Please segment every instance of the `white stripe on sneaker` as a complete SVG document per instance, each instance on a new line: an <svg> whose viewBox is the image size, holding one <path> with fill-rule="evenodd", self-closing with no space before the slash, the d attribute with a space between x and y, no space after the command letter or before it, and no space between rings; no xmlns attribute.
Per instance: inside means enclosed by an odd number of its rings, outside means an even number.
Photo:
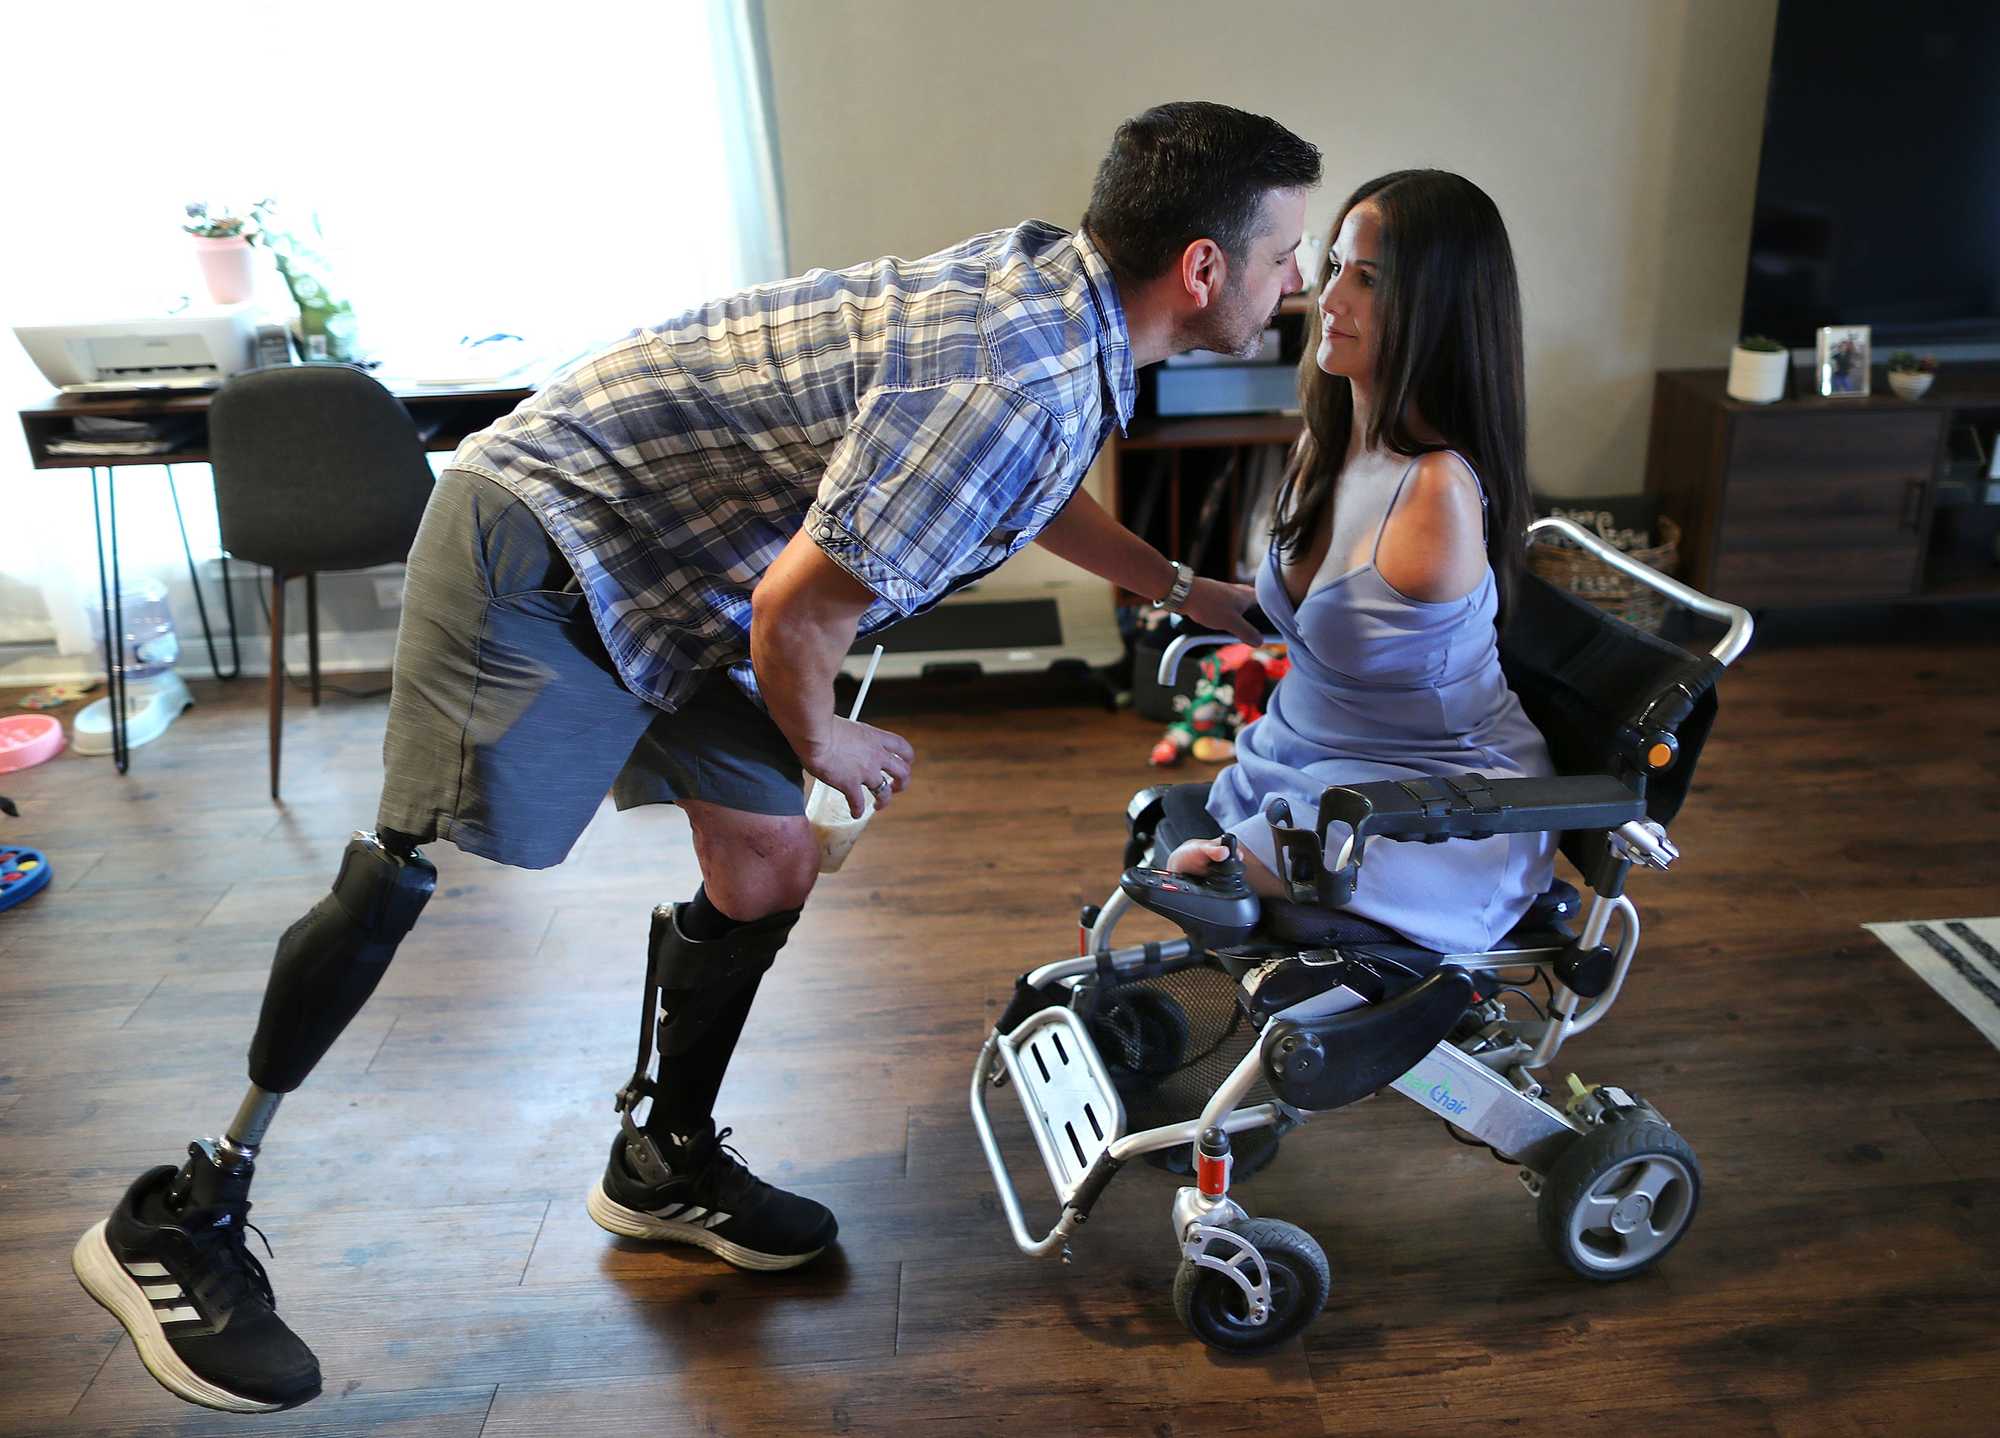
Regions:
<svg viewBox="0 0 2000 1438"><path fill-rule="evenodd" d="M169 1271L161 1264L154 1262L129 1262L124 1265L127 1272L136 1278L153 1278L169 1276Z"/></svg>
<svg viewBox="0 0 2000 1438"><path fill-rule="evenodd" d="M155 1316L162 1323L196 1321L201 1320L201 1314L195 1308L183 1306L164 1310L156 1310Z"/></svg>
<svg viewBox="0 0 2000 1438"><path fill-rule="evenodd" d="M739 1268L763 1271L787 1270L818 1256L823 1247L796 1254L765 1253L713 1234L704 1222L687 1223L663 1220L654 1214L625 1207L606 1195L601 1181L593 1186L586 1198L587 1213L598 1226L618 1236L645 1240L687 1243L701 1247ZM714 1222L726 1222L732 1215L713 1215Z"/></svg>
<svg viewBox="0 0 2000 1438"><path fill-rule="evenodd" d="M169 1282L162 1284L149 1285L141 1284L141 1291L149 1300L178 1299L184 1296L184 1291L178 1283Z"/></svg>

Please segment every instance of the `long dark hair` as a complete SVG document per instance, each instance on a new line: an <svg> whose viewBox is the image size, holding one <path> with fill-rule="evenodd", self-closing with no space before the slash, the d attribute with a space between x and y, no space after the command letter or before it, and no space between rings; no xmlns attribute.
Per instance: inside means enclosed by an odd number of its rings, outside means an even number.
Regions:
<svg viewBox="0 0 2000 1438"><path fill-rule="evenodd" d="M1373 385L1376 402L1363 443L1409 457L1444 448L1458 450L1477 470L1488 499L1488 552L1504 614L1522 567L1530 502L1526 476L1521 304L1516 270L1504 224L1491 198L1464 177L1440 170L1404 170L1369 181L1351 195L1334 220L1317 280L1321 291L1329 278L1331 246L1350 210L1371 201L1381 214L1381 247L1372 309L1378 341ZM1334 495L1352 435L1354 408L1350 381L1317 368L1315 329L1301 363L1301 401L1308 429L1289 462L1277 501L1276 543L1287 560L1307 551ZM1425 442L1411 431L1417 415L1443 438L1443 444Z"/></svg>

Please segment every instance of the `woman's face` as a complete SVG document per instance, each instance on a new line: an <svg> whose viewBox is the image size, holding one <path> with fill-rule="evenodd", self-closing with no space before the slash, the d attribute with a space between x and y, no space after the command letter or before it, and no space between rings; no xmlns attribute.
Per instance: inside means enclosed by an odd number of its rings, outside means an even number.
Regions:
<svg viewBox="0 0 2000 1438"><path fill-rule="evenodd" d="M1373 308L1381 222L1380 213L1372 202L1363 202L1348 213L1331 247L1329 280L1317 299L1321 318L1321 337L1315 360L1322 371L1365 383L1373 376L1377 347Z"/></svg>

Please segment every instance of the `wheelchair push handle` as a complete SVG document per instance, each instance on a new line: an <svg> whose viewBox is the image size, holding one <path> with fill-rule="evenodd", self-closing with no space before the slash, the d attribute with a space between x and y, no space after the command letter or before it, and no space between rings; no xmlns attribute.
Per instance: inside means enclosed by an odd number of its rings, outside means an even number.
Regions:
<svg viewBox="0 0 2000 1438"><path fill-rule="evenodd" d="M1725 633L1707 654L1717 670L1734 661L1748 646L1755 626L1748 610L1738 605L1713 598L1632 558L1573 521L1552 516L1533 521L1527 528L1528 544L1545 535L1557 536L1581 548L1616 571L1696 613L1726 625Z"/></svg>

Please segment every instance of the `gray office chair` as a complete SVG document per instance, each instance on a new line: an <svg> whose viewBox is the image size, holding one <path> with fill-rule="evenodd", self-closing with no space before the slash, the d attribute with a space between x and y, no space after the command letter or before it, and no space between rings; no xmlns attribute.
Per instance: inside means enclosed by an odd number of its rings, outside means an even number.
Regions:
<svg viewBox="0 0 2000 1438"><path fill-rule="evenodd" d="M271 672L268 691L271 796L279 795L284 674L283 653L285 583L294 576L305 578L311 704L320 703L319 648L316 576L321 572L361 569L406 560L433 485L433 475L415 426L401 403L383 385L356 368L317 364L252 370L227 381L208 410L209 441L222 545L234 557L270 567Z"/></svg>

